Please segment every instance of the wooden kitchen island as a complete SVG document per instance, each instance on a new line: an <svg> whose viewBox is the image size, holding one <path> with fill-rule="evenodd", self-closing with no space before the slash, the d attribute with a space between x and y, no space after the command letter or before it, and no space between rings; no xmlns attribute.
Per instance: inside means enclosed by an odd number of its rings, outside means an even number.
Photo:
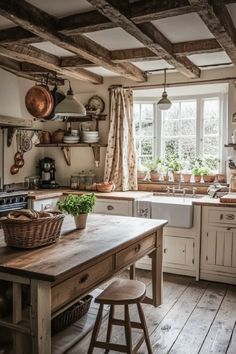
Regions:
<svg viewBox="0 0 236 354"><path fill-rule="evenodd" d="M32 354L51 354L51 319L82 297L119 272L129 266L131 278L135 277L133 263L147 254L152 258L152 276L153 294L152 299L146 298L145 301L155 306L160 305L162 296L162 241L163 227L168 221L162 220L146 219L106 215L90 214L88 219L87 228L83 230L75 230L73 219L69 217L64 220L62 236L59 241L55 244L34 250L22 250L6 247L1 233L0 240L0 280L4 280L12 283L13 297L12 317L6 318L0 318L0 326L11 329L14 334L14 353L20 354L28 352ZM24 300L22 303L22 292L24 298L26 290L30 306L24 307Z"/></svg>

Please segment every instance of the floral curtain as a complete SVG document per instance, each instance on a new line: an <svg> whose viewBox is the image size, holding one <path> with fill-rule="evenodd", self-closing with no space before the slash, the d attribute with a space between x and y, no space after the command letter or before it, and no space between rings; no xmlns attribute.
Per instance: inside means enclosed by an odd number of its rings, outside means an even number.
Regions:
<svg viewBox="0 0 236 354"><path fill-rule="evenodd" d="M110 89L110 127L108 139L108 144L105 162L105 168L104 179L113 181L115 184L116 190L121 191L134 190L138 190L137 177L136 150L135 143L135 124L133 116L133 92L129 88L128 90L121 87L115 87Z"/></svg>

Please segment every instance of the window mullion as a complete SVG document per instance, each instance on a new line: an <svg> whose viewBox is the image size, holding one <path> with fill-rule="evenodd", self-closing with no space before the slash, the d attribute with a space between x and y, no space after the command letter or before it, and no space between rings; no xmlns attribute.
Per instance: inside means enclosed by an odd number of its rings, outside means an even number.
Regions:
<svg viewBox="0 0 236 354"><path fill-rule="evenodd" d="M197 98L197 103L196 122L196 153L197 157L201 156L203 152L203 101L201 98Z"/></svg>

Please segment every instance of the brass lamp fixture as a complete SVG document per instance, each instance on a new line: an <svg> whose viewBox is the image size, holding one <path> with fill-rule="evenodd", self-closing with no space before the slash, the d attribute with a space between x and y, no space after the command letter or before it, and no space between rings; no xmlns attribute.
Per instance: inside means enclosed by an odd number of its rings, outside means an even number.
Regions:
<svg viewBox="0 0 236 354"><path fill-rule="evenodd" d="M164 90L162 94L162 98L159 100L157 104L160 110L167 110L171 107L172 103L171 102L168 98L168 96L166 90L166 70L168 69L164 69Z"/></svg>
<svg viewBox="0 0 236 354"><path fill-rule="evenodd" d="M55 115L61 117L74 116L85 116L86 114L86 110L82 103L77 100L74 96L74 94L69 80L68 79L69 84L69 88L67 92L67 96L55 107Z"/></svg>

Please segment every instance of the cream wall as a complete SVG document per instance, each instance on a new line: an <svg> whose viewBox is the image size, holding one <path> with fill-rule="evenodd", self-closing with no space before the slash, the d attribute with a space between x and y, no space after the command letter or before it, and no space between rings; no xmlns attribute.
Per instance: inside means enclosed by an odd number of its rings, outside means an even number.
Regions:
<svg viewBox="0 0 236 354"><path fill-rule="evenodd" d="M5 151L5 163L4 167L5 183L18 182L23 180L25 176L34 175L37 173L36 166L39 159L44 156L53 157L56 161L56 172L57 182L62 185L68 185L71 174L84 170L94 169L98 179L102 179L104 167L105 148L101 148L101 162L99 168L95 168L93 156L91 148L71 148L71 154L72 162L71 166L67 166L64 159L61 151L57 148L35 148L31 151L25 154L25 159L26 163L18 175L10 176L9 169L13 162L13 157L15 150L13 145ZM0 69L0 76L2 89L0 93L0 114L11 115L19 117L31 117L25 109L24 98L27 91L35 82L16 77ZM72 87L75 93L82 103L86 104L91 96L98 95L105 101L105 113L108 114L109 108L109 93L108 89L110 85L122 84L126 86L135 86L135 90L143 84L136 84L132 81L117 77L104 78L104 85L94 85L74 80L71 80ZM231 68L203 71L201 79L206 80L228 78L229 85L228 114L225 118L228 124L228 136L230 137L233 130L236 129L236 123L232 124L231 119L233 113L236 112L236 91L233 78L236 78L236 68ZM187 84L194 81L188 79L177 73L170 72L167 77L167 83L180 83ZM99 129L102 143L106 143L109 127L108 116L105 122L101 120ZM64 128L64 123L50 122L42 123L43 130L48 130L52 132L59 128ZM153 75L148 78L148 85L162 84L163 80L163 75ZM232 149L228 149L226 156L233 155L236 159L236 154ZM179 87L179 93L181 96L181 87ZM230 140L227 136L225 143ZM195 84L200 80L194 80ZM39 122L36 127L40 127ZM76 129L76 122L74 126Z"/></svg>

